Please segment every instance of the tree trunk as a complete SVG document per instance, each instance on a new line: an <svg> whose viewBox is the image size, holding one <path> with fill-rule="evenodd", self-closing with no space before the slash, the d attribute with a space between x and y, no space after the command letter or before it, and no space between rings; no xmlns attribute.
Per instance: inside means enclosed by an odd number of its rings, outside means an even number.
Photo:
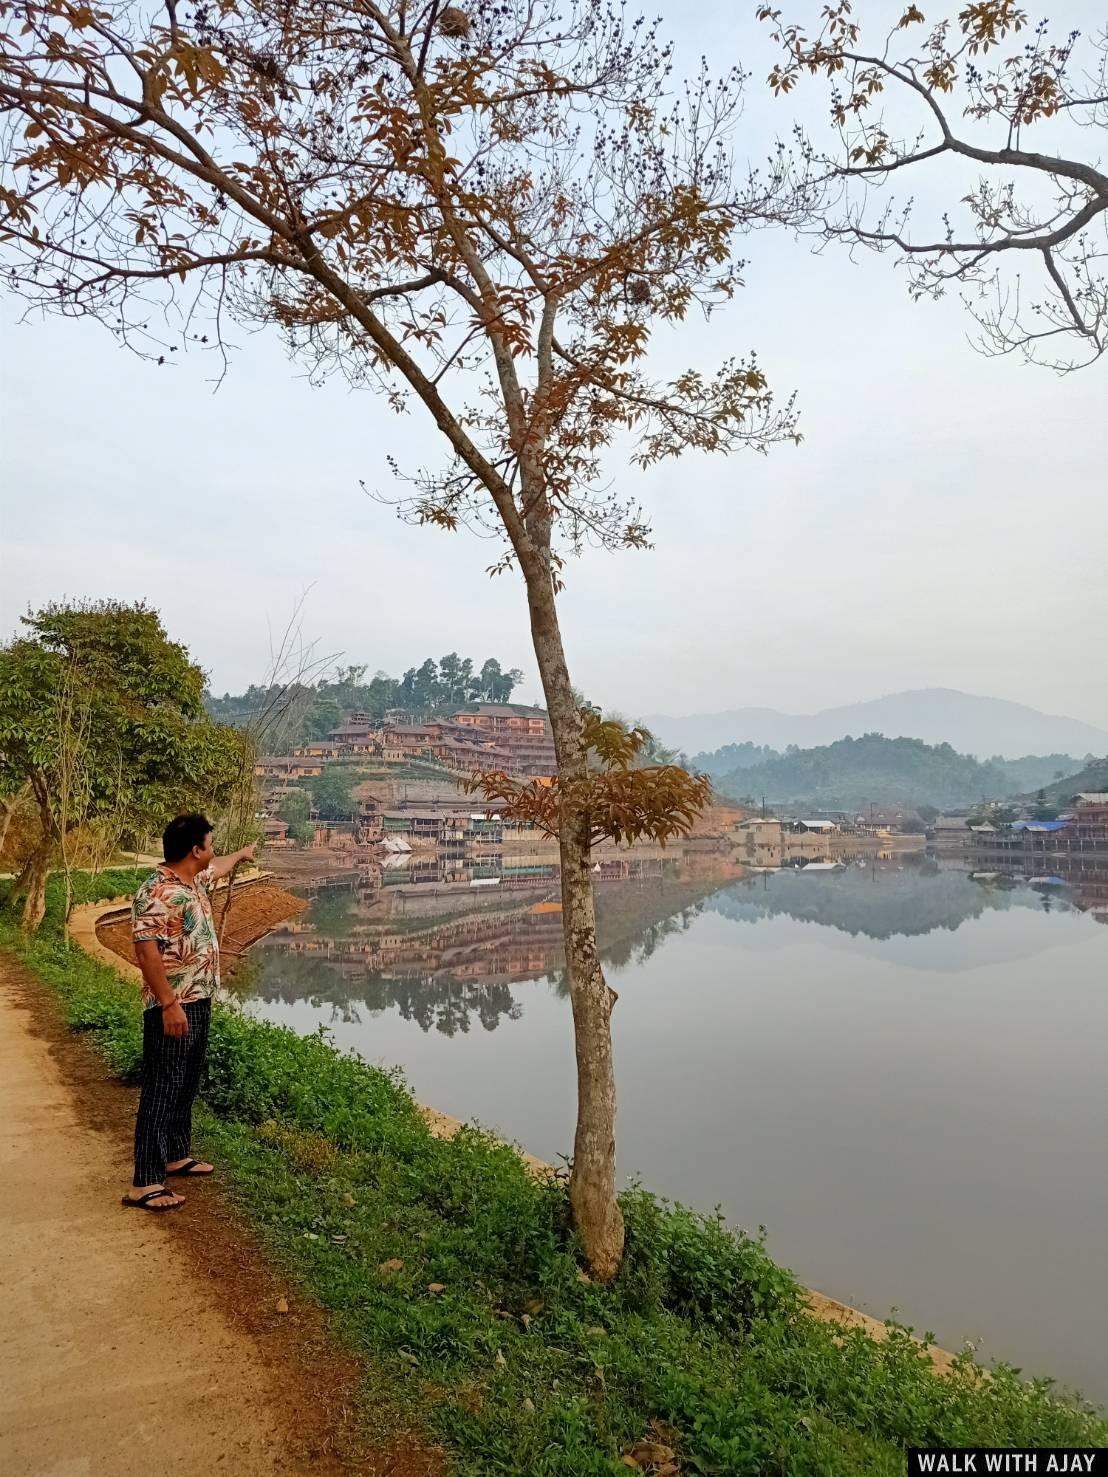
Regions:
<svg viewBox="0 0 1108 1477"><path fill-rule="evenodd" d="M616 1200L615 1112L616 1098L610 1019L616 997L605 982L598 954L587 817L563 799L559 838L564 940L575 1036L578 1110L569 1193L573 1219L591 1275L602 1281L612 1280L620 1268L624 1244L624 1222ZM543 571L526 571L533 643L550 717L563 792L586 773L586 758L580 744L580 720L566 662L552 584Z"/></svg>
<svg viewBox="0 0 1108 1477"><path fill-rule="evenodd" d="M44 918L46 902L46 888L55 842L51 835L41 840L30 857L15 886L26 896L21 921L22 928L29 933L36 933Z"/></svg>
<svg viewBox="0 0 1108 1477"><path fill-rule="evenodd" d="M30 882L32 863L30 856L23 864L19 872L13 881L7 896L7 902L9 906L26 896Z"/></svg>
<svg viewBox="0 0 1108 1477"><path fill-rule="evenodd" d="M610 1281L620 1269L624 1245L624 1224L616 1199L616 1153L615 1136L616 1094L610 1018L616 997L604 979L597 947L594 901L589 867L590 851L573 832L573 815L567 817L559 838L562 881L563 925L573 1013L577 1069L578 1109L570 1190L572 1214L591 1272L601 1281Z"/></svg>
<svg viewBox="0 0 1108 1477"><path fill-rule="evenodd" d="M234 885L243 863L236 862L227 879L226 894L220 916L217 931L217 945L222 948L229 915L232 906Z"/></svg>
<svg viewBox="0 0 1108 1477"><path fill-rule="evenodd" d="M18 792L6 801L0 801L0 809L2 813L0 817L0 856L4 852L8 833L13 816L30 789L30 782L25 782Z"/></svg>

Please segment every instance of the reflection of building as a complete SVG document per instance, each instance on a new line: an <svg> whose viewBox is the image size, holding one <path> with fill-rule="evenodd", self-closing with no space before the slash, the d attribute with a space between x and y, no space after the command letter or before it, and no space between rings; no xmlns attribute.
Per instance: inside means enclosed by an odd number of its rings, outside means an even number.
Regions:
<svg viewBox="0 0 1108 1477"><path fill-rule="evenodd" d="M1088 913L1098 922L1108 924L1108 870L1084 873L1080 871L1069 880L1070 891L1076 906Z"/></svg>
<svg viewBox="0 0 1108 1477"><path fill-rule="evenodd" d="M563 925L557 865L548 862L504 866L494 857L483 863L456 862L429 854L396 859L397 865L371 870L359 883L333 887L317 896L309 912L273 934L258 951L261 958L300 960L304 969L333 971L348 981L375 975L392 982L498 985L556 974L563 968ZM721 884L736 877L735 863L723 858L720 877L686 878L678 860L629 855L607 859L594 870L600 943L604 957L623 957ZM696 858L696 871L706 873L706 858ZM281 968L274 962L273 979L281 979Z"/></svg>
<svg viewBox="0 0 1108 1477"><path fill-rule="evenodd" d="M872 830L856 828L844 829L830 821L807 819L784 821L770 817L750 817L739 824L734 833L734 843L739 859L751 866L765 868L801 866L807 863L830 862L921 851L925 844L923 836L889 834L880 829Z"/></svg>

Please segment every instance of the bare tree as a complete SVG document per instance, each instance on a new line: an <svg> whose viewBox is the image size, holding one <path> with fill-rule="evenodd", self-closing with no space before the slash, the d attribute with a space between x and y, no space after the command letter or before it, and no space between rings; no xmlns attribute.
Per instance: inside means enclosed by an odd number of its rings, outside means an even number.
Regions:
<svg viewBox="0 0 1108 1477"><path fill-rule="evenodd" d="M268 673L260 688L263 695L259 708L249 716L241 730L243 739L239 771L226 810L219 820L219 848L230 853L261 840L258 816L261 804L260 784L256 774L257 760L267 750L285 746L309 694L310 686L339 654L317 655L316 643L304 639L302 617L307 591L295 601L288 622L270 650ZM222 945L234 898L234 885L243 863L237 863L228 876L217 926L218 941Z"/></svg>
<svg viewBox="0 0 1108 1477"><path fill-rule="evenodd" d="M647 546L651 532L634 496L608 481L605 456L612 447L638 468L693 450L724 453L796 439L794 408L776 405L759 364L749 356L665 378L648 365L653 332L727 302L743 280L734 242L743 231L798 218L808 203L781 166L737 178L730 153L741 107L741 72L673 84L671 52L655 25L628 19L619 0L475 0L465 9L422 0L200 0L191 13L108 0L89 10L66 0L0 0L0 105L8 119L0 193L9 287L41 311L99 318L124 345L162 365L189 344L212 349L222 375L230 321L271 324L318 381L334 373L382 392L398 412L418 400L441 434L448 465L414 474L402 508L416 522L491 530L505 545L493 568L520 573L564 791L558 826L580 1094L570 1194L575 1223L594 1275L615 1275L624 1237L615 1194L615 1094L610 1031L612 999L597 956L587 820L577 803L589 765L557 615L565 555L590 542L607 548Z"/></svg>
<svg viewBox="0 0 1108 1477"><path fill-rule="evenodd" d="M87 759L93 712L91 696L81 677L76 656L68 654L56 696L55 804L52 818L64 880L64 917L68 921L73 905L73 873L74 849L93 809L93 770ZM123 758L119 754L117 768L117 775Z"/></svg>
<svg viewBox="0 0 1108 1477"><path fill-rule="evenodd" d="M818 221L825 238L896 255L906 266L914 296L940 298L952 285L960 291L979 328L978 347L990 354L1016 354L1064 372L1091 364L1108 349L1108 174L1095 158L1108 130L1108 28L1088 39L1075 30L1053 41L1046 21L1030 27L1027 12L1011 0L981 0L928 27L918 6L909 4L892 30L865 37L848 0L826 6L812 32L765 5L758 9L784 53L768 79L777 93L790 93L806 73L827 80L831 128L826 144L797 129L800 168L806 187L823 193ZM932 223L920 224L917 197L896 191L933 191L937 179L941 202ZM958 164L971 173L964 191ZM1091 147L1080 151L1082 127Z"/></svg>

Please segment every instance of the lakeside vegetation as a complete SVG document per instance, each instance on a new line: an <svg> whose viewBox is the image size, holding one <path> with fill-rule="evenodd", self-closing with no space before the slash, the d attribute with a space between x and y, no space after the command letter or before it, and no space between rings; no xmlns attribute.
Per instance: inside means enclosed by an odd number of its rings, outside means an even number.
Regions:
<svg viewBox="0 0 1108 1477"><path fill-rule="evenodd" d="M44 916L46 880L51 868L60 864L71 889L76 862L102 866L121 844L159 832L173 812L209 806L215 815L242 812L247 830L254 825L253 763L247 735L210 720L202 705L203 674L183 645L169 639L157 611L142 602L100 601L54 602L21 619L22 633L0 647L0 854L10 845L20 869L12 890L23 902L23 925L33 932Z"/></svg>
<svg viewBox="0 0 1108 1477"><path fill-rule="evenodd" d="M400 1079L336 1052L321 1036L303 1038L216 1004L201 1129L205 1152L219 1160L228 1191L299 1286L332 1312L334 1330L366 1360L365 1413L376 1431L407 1429L443 1444L453 1473L593 1477L627 1470L756 1475L773 1468L803 1477L901 1473L907 1445L1098 1446L1108 1442L1108 1425L1085 1405L1058 1398L1048 1382L1026 1384L1009 1368L985 1375L964 1355L949 1375L936 1374L920 1344L897 1328L884 1343L820 1322L803 1311L801 1290L757 1240L634 1188L620 1196L627 1227L627 1253L616 1280L605 1286L582 1275L562 1180L534 1178L513 1150L470 1128L451 1141L433 1139ZM51 878L45 927L31 939L5 920L0 938L53 991L69 1028L83 1033L120 1077L134 1080L141 1055L141 1015L134 985L63 941L61 879ZM80 901L118 895L133 886L139 873L78 877Z"/></svg>
<svg viewBox="0 0 1108 1477"><path fill-rule="evenodd" d="M983 762L946 744L930 745L918 739L870 733L807 749L791 746L783 752L748 743L728 745L712 753L696 755L692 766L712 776L718 790L736 800L770 797L774 802L798 802L824 808L863 809L871 804L918 809L921 805L941 809L974 805L986 800L999 800L1058 783L1064 791L1083 763L1062 753L1008 760L998 756Z"/></svg>

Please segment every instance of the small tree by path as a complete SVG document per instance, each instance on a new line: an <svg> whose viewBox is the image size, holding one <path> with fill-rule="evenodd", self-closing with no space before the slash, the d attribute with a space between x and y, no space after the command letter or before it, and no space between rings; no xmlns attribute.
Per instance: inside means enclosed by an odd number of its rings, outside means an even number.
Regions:
<svg viewBox="0 0 1108 1477"><path fill-rule="evenodd" d="M776 92L789 95L811 76L823 80L828 89L829 129L823 137L796 129L805 186L819 202L813 224L828 240L895 256L906 267L913 296L938 298L956 289L979 327L978 347L990 355L1013 354L1064 372L1090 365L1108 350L1108 172L1099 159L1108 135L1108 25L1088 37L1074 29L1058 36L1013 0L979 0L940 20L909 3L894 24L862 25L850 0L836 0L823 8L818 26L805 27L769 5L757 9L783 51L768 80ZM919 189L933 191L938 180L940 204L929 222L916 200Z"/></svg>
<svg viewBox="0 0 1108 1477"><path fill-rule="evenodd" d="M735 239L747 229L800 219L808 203L783 164L737 178L731 155L744 81L738 69L677 84L657 25L629 19L617 0L474 0L465 8L424 0L202 0L190 10L105 0L90 9L67 0L0 0L0 102L7 120L0 197L7 286L41 310L100 319L122 344L163 366L182 346L208 347L223 374L229 320L270 325L318 381L334 374L381 392L398 412L418 401L441 435L447 466L413 474L402 508L411 519L449 529L475 524L504 541L493 569L518 571L558 760L565 938L577 1041L579 1104L570 1200L592 1272L611 1278L620 1264L624 1232L616 1203L610 994L597 959L592 889L577 884L587 868L590 827L579 806L590 764L557 612L566 555L584 546L644 548L651 532L634 496L607 481L607 452L640 469L692 450L720 454L797 438L792 405L777 406L752 356L663 376L647 358L654 332L725 304L742 283Z"/></svg>

